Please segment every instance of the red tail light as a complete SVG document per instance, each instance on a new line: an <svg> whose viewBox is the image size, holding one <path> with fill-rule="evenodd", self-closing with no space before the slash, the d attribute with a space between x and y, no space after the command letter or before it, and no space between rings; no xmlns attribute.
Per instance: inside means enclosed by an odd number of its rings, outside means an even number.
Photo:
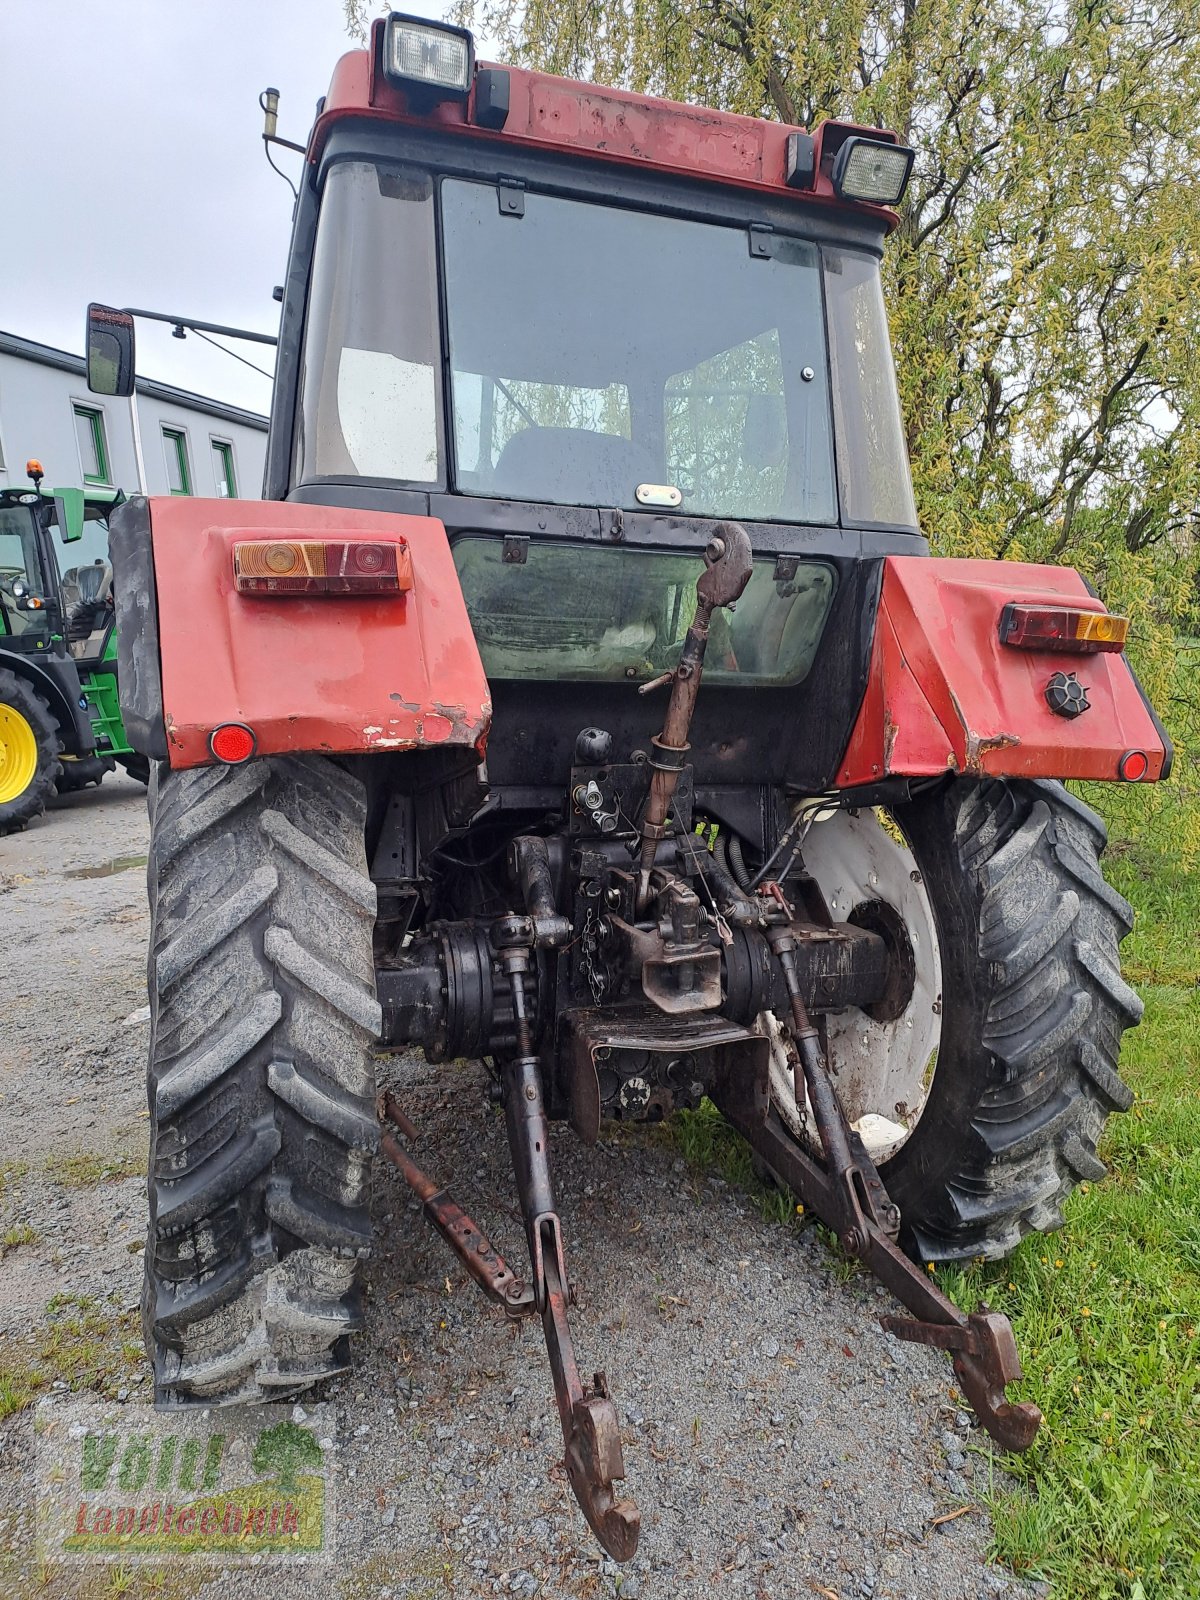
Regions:
<svg viewBox="0 0 1200 1600"><path fill-rule="evenodd" d="M329 540L325 541L257 540L238 542L233 549L235 585L240 592L279 595L346 594L402 594L412 588L411 556L404 542Z"/></svg>
<svg viewBox="0 0 1200 1600"><path fill-rule="evenodd" d="M1001 643L1025 649L1072 653L1120 652L1124 649L1129 627L1128 618L1099 611L1059 607L1042 607L1011 602L1004 607L1000 623Z"/></svg>

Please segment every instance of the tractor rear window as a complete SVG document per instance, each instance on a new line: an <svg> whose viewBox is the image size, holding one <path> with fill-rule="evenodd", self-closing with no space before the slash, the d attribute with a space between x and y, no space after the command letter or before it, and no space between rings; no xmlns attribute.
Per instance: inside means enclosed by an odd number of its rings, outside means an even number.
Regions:
<svg viewBox="0 0 1200 1600"><path fill-rule="evenodd" d="M334 164L324 184L306 312L293 481L359 478L521 502L671 511L684 516L823 526L917 526L876 258L778 233L752 235L748 225L703 222L523 190L520 206L504 211L498 185L353 160Z"/></svg>
<svg viewBox="0 0 1200 1600"><path fill-rule="evenodd" d="M837 515L818 250L813 244L781 239L768 259L751 256L748 231L526 193L522 217L501 214L495 186L445 179L441 191L457 490L518 500L638 509L639 484L678 489L684 515L809 523L835 523Z"/></svg>
<svg viewBox="0 0 1200 1600"><path fill-rule="evenodd" d="M524 564L505 563L500 539L471 536L456 541L453 553L486 675L499 679L642 680L674 667L695 609L697 580L704 568L698 554L652 551L630 546L583 546L531 541ZM774 558L755 563L750 583L733 612L714 611L705 663L705 678L749 685L796 684L809 672L835 591L835 569L820 561L800 562L793 577L776 580Z"/></svg>

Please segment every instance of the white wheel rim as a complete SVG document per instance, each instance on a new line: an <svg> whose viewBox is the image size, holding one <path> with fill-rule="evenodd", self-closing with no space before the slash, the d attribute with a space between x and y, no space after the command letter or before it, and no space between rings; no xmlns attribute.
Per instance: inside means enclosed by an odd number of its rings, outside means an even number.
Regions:
<svg viewBox="0 0 1200 1600"><path fill-rule="evenodd" d="M844 1110L874 1161L881 1162L896 1154L915 1129L927 1100L940 1039L942 997L940 952L934 918L924 881L911 851L873 811L848 812L838 809L813 824L805 842L803 861L824 895L834 921L847 921L855 908L868 900L882 900L898 914L912 947L915 969L913 992L902 1015L890 1022L877 1021L855 1006L826 1017L830 1073ZM763 1021L771 1043L770 1093L786 1125L810 1143L815 1140L811 1116L800 1114L782 1040L769 1017Z"/></svg>

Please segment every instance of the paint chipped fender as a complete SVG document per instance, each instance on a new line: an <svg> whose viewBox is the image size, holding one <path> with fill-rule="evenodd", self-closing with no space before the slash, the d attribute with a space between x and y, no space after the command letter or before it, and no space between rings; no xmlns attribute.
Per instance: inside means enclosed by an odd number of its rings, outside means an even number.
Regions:
<svg viewBox="0 0 1200 1600"><path fill-rule="evenodd" d="M935 776L949 771L971 776L1015 776L1118 780L1122 758L1133 749L1146 753L1149 780L1167 775L1171 746L1122 653L1071 655L1014 649L1000 642L1000 617L1006 603L1098 606L1081 577L1073 569L1012 562L893 557L886 560L865 695L835 781L840 788L872 783L888 776ZM1069 721L1052 712L1045 693L1050 678L1063 669L1076 672L1087 689L1090 711Z"/></svg>
<svg viewBox="0 0 1200 1600"><path fill-rule="evenodd" d="M315 752L346 755L460 746L484 757L492 712L490 693L443 524L438 519L305 504L164 497L132 502L122 513L144 520L152 549L162 690L162 721L173 768L212 764L208 741L213 728L227 722L242 723L255 733L258 754ZM232 547L240 538L404 540L414 568L412 589L401 596L273 596L239 594L234 586Z"/></svg>

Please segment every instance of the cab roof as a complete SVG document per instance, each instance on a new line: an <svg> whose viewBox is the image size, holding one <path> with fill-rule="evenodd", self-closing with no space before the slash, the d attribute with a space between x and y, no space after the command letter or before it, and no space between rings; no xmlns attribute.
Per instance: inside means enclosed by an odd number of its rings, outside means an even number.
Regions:
<svg viewBox="0 0 1200 1600"><path fill-rule="evenodd" d="M469 136L475 140L568 154L690 178L702 178L756 192L874 217L889 232L900 220L891 208L848 201L836 195L830 175L835 154L847 139L857 135L882 143L897 143L894 133L844 122L822 121L813 132L743 115L650 97L620 89L583 83L520 68L478 63L468 96L434 100L412 94L386 77L381 66L385 17L374 22L369 47L348 52L336 63L328 95L320 105L307 147L308 161L318 165L330 131L340 121L355 118ZM504 105L501 125L497 125L496 105ZM614 197L619 197L620 179L614 173Z"/></svg>

